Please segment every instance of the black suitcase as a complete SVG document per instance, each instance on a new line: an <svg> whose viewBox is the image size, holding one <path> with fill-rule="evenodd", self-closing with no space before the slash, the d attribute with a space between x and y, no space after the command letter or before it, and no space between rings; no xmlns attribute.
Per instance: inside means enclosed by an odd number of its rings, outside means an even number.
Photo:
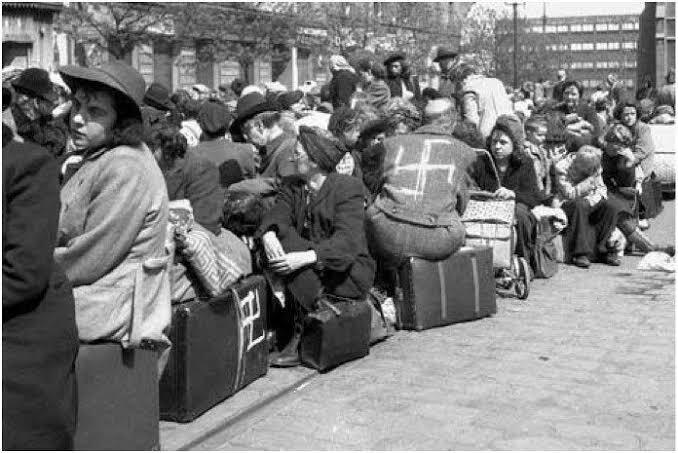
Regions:
<svg viewBox="0 0 678 453"><path fill-rule="evenodd" d="M239 282L226 294L206 300L194 300L174 306L170 338L173 344L167 365L160 381L160 416L162 420L189 422L268 372L268 344L266 338L266 311L268 290L263 276L253 275Z"/></svg>
<svg viewBox="0 0 678 453"><path fill-rule="evenodd" d="M321 301L317 310L308 314L304 321L304 329L301 342L301 359L304 364L323 372L349 361L363 357L369 354L369 349L372 317L369 302L364 300L335 299L325 296Z"/></svg>
<svg viewBox="0 0 678 453"><path fill-rule="evenodd" d="M144 349L123 349L119 343L101 343L97 344L81 344L76 362L76 372L78 391L78 419L74 442L74 449L87 451L96 450L159 450L158 365L158 352Z"/></svg>
<svg viewBox="0 0 678 453"><path fill-rule="evenodd" d="M417 258L410 258L400 268L398 273L400 290L396 302L398 325L400 329L419 330L482 318L496 313L496 299L492 247L464 247L443 261L430 261Z"/></svg>

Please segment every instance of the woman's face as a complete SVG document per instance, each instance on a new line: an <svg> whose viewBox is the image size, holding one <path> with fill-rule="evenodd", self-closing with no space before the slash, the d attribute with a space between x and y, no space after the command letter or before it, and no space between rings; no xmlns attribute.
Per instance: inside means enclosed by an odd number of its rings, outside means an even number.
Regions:
<svg viewBox="0 0 678 453"><path fill-rule="evenodd" d="M580 96L579 90L573 85L571 85L563 92L563 98L565 102L569 107L573 107L577 106Z"/></svg>
<svg viewBox="0 0 678 453"><path fill-rule="evenodd" d="M344 138L344 143L349 146L353 146L356 144L360 134L360 130L357 127L353 126L347 130L342 133Z"/></svg>
<svg viewBox="0 0 678 453"><path fill-rule="evenodd" d="M491 150L496 160L501 161L507 159L513 152L513 144L509 136L503 131L495 130L491 136Z"/></svg>
<svg viewBox="0 0 678 453"><path fill-rule="evenodd" d="M399 121L395 127L394 132L395 135L401 135L408 134L409 132L409 128L404 121Z"/></svg>
<svg viewBox="0 0 678 453"><path fill-rule="evenodd" d="M388 66L389 73L394 76L399 75L402 73L402 64L400 61L391 62Z"/></svg>
<svg viewBox="0 0 678 453"><path fill-rule="evenodd" d="M625 126L630 127L634 126L637 120L637 116L636 109L632 107L624 107L621 116L621 121Z"/></svg>
<svg viewBox="0 0 678 453"><path fill-rule="evenodd" d="M82 88L78 88L73 97L73 104L70 114L70 130L74 146L77 150L92 149L97 149L109 142L113 134L113 127L117 119L114 99L111 93L104 91L85 92Z"/></svg>

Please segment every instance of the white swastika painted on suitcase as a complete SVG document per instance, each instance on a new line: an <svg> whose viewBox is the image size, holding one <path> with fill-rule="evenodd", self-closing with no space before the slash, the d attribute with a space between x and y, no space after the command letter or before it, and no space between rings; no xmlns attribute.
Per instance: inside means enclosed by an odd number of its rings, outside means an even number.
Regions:
<svg viewBox="0 0 678 453"><path fill-rule="evenodd" d="M265 337L264 327L262 325L262 331L260 336L254 338L255 321L260 319L260 304L258 291L249 291L246 297L242 298L240 301L240 308L242 315L242 328L244 332L247 329L248 334L243 336L249 340L245 351L251 350L255 346L263 341Z"/></svg>

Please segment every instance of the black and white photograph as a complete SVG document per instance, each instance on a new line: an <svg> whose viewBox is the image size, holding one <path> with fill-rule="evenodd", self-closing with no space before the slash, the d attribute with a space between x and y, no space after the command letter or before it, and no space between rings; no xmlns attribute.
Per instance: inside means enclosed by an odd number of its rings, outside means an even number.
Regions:
<svg viewBox="0 0 678 453"><path fill-rule="evenodd" d="M676 243L675 2L557 1L509 2L152 2L2 2L2 451L675 451Z"/></svg>

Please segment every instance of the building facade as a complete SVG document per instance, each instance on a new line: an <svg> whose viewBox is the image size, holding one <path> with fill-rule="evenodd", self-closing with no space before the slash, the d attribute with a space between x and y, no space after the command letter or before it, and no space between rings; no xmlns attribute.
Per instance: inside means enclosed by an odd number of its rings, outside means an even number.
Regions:
<svg viewBox="0 0 678 453"><path fill-rule="evenodd" d="M640 27L637 80L640 85L649 79L655 87L661 87L665 82L665 78L670 68L676 68L676 53L675 14L676 6L674 2L646 2L645 7L640 17Z"/></svg>
<svg viewBox="0 0 678 453"><path fill-rule="evenodd" d="M581 81L585 88L594 89L597 85L604 84L606 77L612 73L629 88L634 88L636 83L637 53L639 30L639 17L635 15L608 15L600 16L530 18L526 20L525 32L531 39L545 43L546 51L550 53L552 74L545 74L545 78L554 79L556 70L563 67L567 72L568 78Z"/></svg>
<svg viewBox="0 0 678 453"><path fill-rule="evenodd" d="M49 70L54 69L58 54L55 59L54 31L53 25L55 16L62 8L62 3L14 2L2 2L2 68L9 66L20 68L39 67Z"/></svg>

